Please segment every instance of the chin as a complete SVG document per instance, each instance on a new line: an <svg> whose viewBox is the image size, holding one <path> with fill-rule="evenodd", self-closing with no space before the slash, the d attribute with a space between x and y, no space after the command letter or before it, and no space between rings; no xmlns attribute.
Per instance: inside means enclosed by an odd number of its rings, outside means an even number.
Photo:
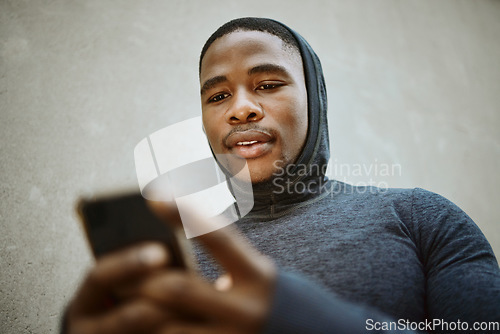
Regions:
<svg viewBox="0 0 500 334"><path fill-rule="evenodd" d="M256 161L258 160L250 161L247 160L251 181L253 185L261 184L270 182L275 178L283 177L283 167L287 165L288 161L286 161L283 157L280 159L267 159L263 161Z"/></svg>
<svg viewBox="0 0 500 334"><path fill-rule="evenodd" d="M252 185L255 185L267 183L273 178L270 176L251 176L251 179Z"/></svg>
<svg viewBox="0 0 500 334"><path fill-rule="evenodd" d="M263 170L254 171L254 173L251 168L250 171L250 176L252 184L255 185L267 183L271 182L275 177L279 177L276 174L277 171L273 169L263 171Z"/></svg>
<svg viewBox="0 0 500 334"><path fill-rule="evenodd" d="M282 159L277 159L269 157L263 157L256 159L250 159L246 160L247 166L249 170L250 180L253 185L263 184L271 182L274 178L284 174L283 173L282 169L285 164L283 157ZM232 171L234 176L234 167L235 163L241 164L243 160L238 160L236 161L226 161L226 165L232 166L233 168L227 170Z"/></svg>

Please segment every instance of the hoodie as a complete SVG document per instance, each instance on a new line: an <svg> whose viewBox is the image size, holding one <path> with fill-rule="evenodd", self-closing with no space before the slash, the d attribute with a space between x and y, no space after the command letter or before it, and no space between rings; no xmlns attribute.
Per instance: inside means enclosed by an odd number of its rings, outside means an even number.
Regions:
<svg viewBox="0 0 500 334"><path fill-rule="evenodd" d="M330 154L327 118L327 97L320 61L308 43L297 33L285 26L297 38L303 62L308 98L308 133L302 152L295 163L267 183L253 185L254 208L236 223L240 231L262 253L274 259L280 269L271 312L264 331L268 333L344 333L426 331L447 332L458 321L465 322L469 332L482 332L473 328L473 323L481 321L500 322L500 271L491 247L479 228L460 208L441 196L421 189L385 189L373 187L358 187L326 178L326 169ZM215 279L219 273L217 266L203 253L199 252L200 269L207 278ZM236 187L232 191L243 191Z"/></svg>

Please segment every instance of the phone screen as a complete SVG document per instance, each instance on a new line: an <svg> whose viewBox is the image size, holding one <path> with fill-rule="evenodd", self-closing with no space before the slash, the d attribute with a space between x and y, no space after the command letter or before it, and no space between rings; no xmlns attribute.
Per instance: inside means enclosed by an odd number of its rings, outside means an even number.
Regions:
<svg viewBox="0 0 500 334"><path fill-rule="evenodd" d="M139 242L148 241L156 241L164 243L168 248L171 254L173 262L171 265L175 267L186 267L185 258L175 231L168 224L160 220L147 206L145 200L139 192L120 196L84 199L79 202L78 209L84 223L88 239L96 259L102 255Z"/></svg>

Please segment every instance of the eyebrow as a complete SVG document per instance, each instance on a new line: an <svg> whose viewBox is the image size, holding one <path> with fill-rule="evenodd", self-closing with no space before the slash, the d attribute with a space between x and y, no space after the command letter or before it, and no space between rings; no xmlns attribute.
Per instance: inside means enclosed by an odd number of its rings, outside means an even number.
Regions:
<svg viewBox="0 0 500 334"><path fill-rule="evenodd" d="M248 76L261 73L271 73L284 75L287 77L291 77L290 73L286 69L286 68L280 65L270 63L266 63L255 66L248 70ZM202 95L208 90L219 84L228 81L227 77L223 75L219 76L216 76L209 79L204 82L202 86L200 91L200 95Z"/></svg>
<svg viewBox="0 0 500 334"><path fill-rule="evenodd" d="M223 82L227 81L227 77L225 76L215 76L205 81L200 91L200 95L203 95L206 91Z"/></svg>
<svg viewBox="0 0 500 334"><path fill-rule="evenodd" d="M292 76L290 74L286 68L280 65L269 63L264 64L258 65L252 68L248 71L248 75L251 75L261 73L270 73L281 74L286 76L288 77Z"/></svg>

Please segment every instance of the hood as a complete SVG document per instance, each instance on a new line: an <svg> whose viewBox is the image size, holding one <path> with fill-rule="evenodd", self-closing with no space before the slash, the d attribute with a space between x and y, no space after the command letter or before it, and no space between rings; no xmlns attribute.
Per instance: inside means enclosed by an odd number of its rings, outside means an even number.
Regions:
<svg viewBox="0 0 500 334"><path fill-rule="evenodd" d="M327 119L327 94L321 64L317 56L311 47L303 37L282 23L278 22L291 32L298 42L304 70L308 102L308 128L306 140L302 151L295 163L286 167L286 173L275 177L267 182L253 185L253 208L244 218L272 219L282 216L294 209L319 200L328 194L326 185L328 181L326 170L330 155ZM248 198L252 196L233 183L230 190L236 198ZM234 209L239 212L238 208Z"/></svg>

